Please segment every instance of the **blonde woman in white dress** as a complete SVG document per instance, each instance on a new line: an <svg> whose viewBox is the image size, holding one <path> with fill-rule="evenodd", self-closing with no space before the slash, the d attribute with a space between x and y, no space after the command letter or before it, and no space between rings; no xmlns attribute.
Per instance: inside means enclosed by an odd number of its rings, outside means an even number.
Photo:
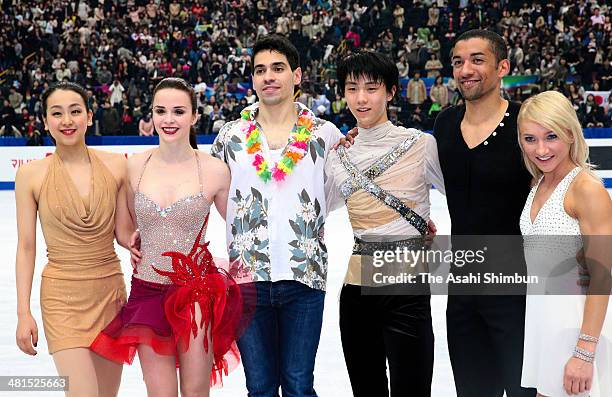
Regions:
<svg viewBox="0 0 612 397"><path fill-rule="evenodd" d="M612 396L612 311L609 307L610 265L612 258L612 202L600 179L594 174L588 161L588 148L579 122L570 101L557 91L547 91L530 98L523 104L518 117L519 139L526 166L534 178L534 185L529 195L520 220L521 231L525 241L525 254L529 273L546 276L538 286L529 287L526 306L525 337L522 382L522 387L537 387L538 396L555 397L573 395L597 397ZM579 261L584 251L584 263L590 275L590 285L585 288L580 286Z"/></svg>

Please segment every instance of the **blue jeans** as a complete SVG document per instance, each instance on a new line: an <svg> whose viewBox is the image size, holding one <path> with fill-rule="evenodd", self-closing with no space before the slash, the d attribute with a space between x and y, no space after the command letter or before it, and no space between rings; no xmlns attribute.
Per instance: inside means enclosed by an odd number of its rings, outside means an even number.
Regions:
<svg viewBox="0 0 612 397"><path fill-rule="evenodd" d="M320 337L324 304L324 291L313 289L297 281L280 281L276 282L256 282L257 304L251 324L238 342L245 373L248 397L279 397L279 386L284 397L316 397L313 374L316 354Z"/></svg>

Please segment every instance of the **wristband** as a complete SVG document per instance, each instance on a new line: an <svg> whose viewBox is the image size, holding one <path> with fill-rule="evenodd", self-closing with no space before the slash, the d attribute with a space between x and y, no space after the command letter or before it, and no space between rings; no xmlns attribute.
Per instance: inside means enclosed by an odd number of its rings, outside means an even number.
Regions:
<svg viewBox="0 0 612 397"><path fill-rule="evenodd" d="M594 362L595 354L594 352L590 352L577 346L574 349L573 357L574 357L586 362L592 363Z"/></svg>
<svg viewBox="0 0 612 397"><path fill-rule="evenodd" d="M578 339L581 340L589 342L592 342L597 344L599 340L599 338L592 336L587 334L581 333Z"/></svg>

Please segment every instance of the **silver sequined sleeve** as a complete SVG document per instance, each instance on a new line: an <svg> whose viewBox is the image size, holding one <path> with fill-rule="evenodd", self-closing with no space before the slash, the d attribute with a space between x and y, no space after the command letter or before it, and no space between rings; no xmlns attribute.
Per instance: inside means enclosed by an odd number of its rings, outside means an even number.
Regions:
<svg viewBox="0 0 612 397"><path fill-rule="evenodd" d="M435 136L426 133L423 138L427 139L426 144L425 162L426 162L426 182L435 186L438 191L445 195L444 181L439 159Z"/></svg>

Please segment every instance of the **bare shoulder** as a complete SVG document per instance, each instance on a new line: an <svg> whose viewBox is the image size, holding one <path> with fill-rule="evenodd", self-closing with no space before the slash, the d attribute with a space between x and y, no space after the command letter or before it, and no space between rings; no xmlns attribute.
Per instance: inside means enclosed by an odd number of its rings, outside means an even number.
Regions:
<svg viewBox="0 0 612 397"><path fill-rule="evenodd" d="M147 150L143 152L133 154L127 158L127 167L130 172L141 169L144 164L146 160L155 149L156 148L152 148Z"/></svg>
<svg viewBox="0 0 612 397"><path fill-rule="evenodd" d="M567 196L569 209L578 216L587 214L593 212L607 212L612 210L612 201L609 194L600 180L596 178L588 172L583 171L578 174L569 188Z"/></svg>
<svg viewBox="0 0 612 397"><path fill-rule="evenodd" d="M595 198L605 198L606 200L610 200L610 196L601 181L590 174L590 173L583 171L578 174L570 186L570 189L574 196L579 200L589 201Z"/></svg>
<svg viewBox="0 0 612 397"><path fill-rule="evenodd" d="M155 149L156 148L152 148L143 152L133 154L127 158L127 176L132 188L135 189L138 182L138 177L142 174L144 165L146 160Z"/></svg>
<svg viewBox="0 0 612 397"><path fill-rule="evenodd" d="M197 153L202 164L204 172L208 171L212 173L217 176L226 177L224 176L230 177L229 169L226 163L219 159L213 156L208 153L198 150Z"/></svg>
<svg viewBox="0 0 612 397"><path fill-rule="evenodd" d="M90 151L94 153L109 169L113 169L121 170L127 168L127 160L124 154L111 152L100 150L90 148Z"/></svg>
<svg viewBox="0 0 612 397"><path fill-rule="evenodd" d="M36 173L44 170L45 171L47 170L52 161L53 156L50 155L41 159L34 160L20 166L18 170L18 174L20 172L29 174L32 173Z"/></svg>
<svg viewBox="0 0 612 397"><path fill-rule="evenodd" d="M18 168L15 180L16 188L34 192L35 191L39 191L52 160L52 156L49 156L42 159L35 160L22 165Z"/></svg>
<svg viewBox="0 0 612 397"><path fill-rule="evenodd" d="M120 188L127 176L127 160L124 154L111 152L101 150L91 149L90 150L106 167L111 173L115 179L118 187Z"/></svg>

